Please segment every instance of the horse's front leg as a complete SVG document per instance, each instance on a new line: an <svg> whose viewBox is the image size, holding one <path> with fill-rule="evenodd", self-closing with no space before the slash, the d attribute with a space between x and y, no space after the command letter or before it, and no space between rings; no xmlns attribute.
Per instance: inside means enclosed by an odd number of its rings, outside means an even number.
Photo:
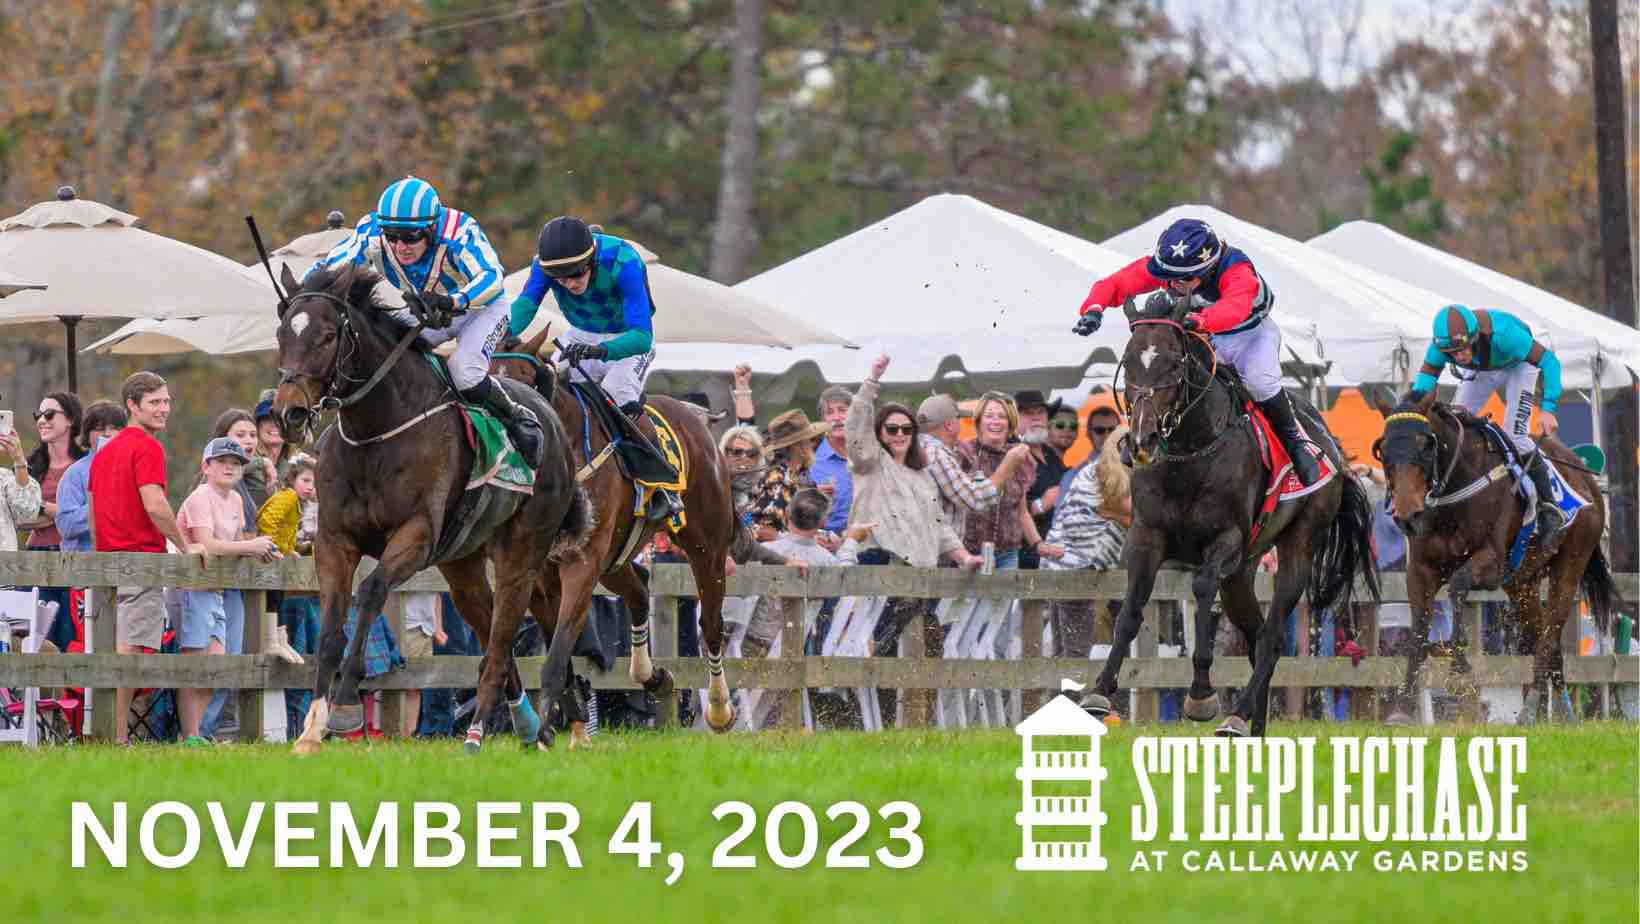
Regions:
<svg viewBox="0 0 1640 924"><path fill-rule="evenodd" d="M1390 716L1385 721L1391 725L1414 725L1418 711L1419 674L1428 652L1428 635L1434 598L1441 581L1431 566L1413 557L1408 563L1406 575L1407 593L1411 615L1410 637L1398 645L1398 653L1407 659L1406 679L1395 695Z"/></svg>
<svg viewBox="0 0 1640 924"><path fill-rule="evenodd" d="M1083 696L1081 704L1086 711L1098 717L1108 715L1112 709L1110 697L1117 691L1119 672L1129 647L1142 623L1144 606L1149 602L1156 576L1165 558L1166 538L1164 532L1135 523L1128 535L1123 549L1123 563L1128 579L1126 595L1116 623L1111 654L1095 683L1093 690Z"/></svg>
<svg viewBox="0 0 1640 924"><path fill-rule="evenodd" d="M322 611L322 626L315 666L314 693L301 734L293 747L295 754L306 755L317 753L331 717L329 695L332 683L343 660L346 644L344 626L352 597L352 581L361 556L356 548L338 539L326 537L315 548L316 568L319 580Z"/></svg>
<svg viewBox="0 0 1640 924"><path fill-rule="evenodd" d="M1266 728L1270 686L1282 650L1286 629L1287 616L1293 611L1308 586L1313 565L1306 545L1295 538L1283 541L1279 546L1280 568L1276 572L1275 589L1270 609L1252 642L1254 650L1254 671L1248 685L1243 688L1231 716L1215 731L1218 735L1239 737L1248 734L1262 738Z"/></svg>
<svg viewBox="0 0 1640 924"><path fill-rule="evenodd" d="M1192 583L1192 591L1195 602L1195 646L1192 653L1193 681L1183 708L1184 715L1193 720L1205 722L1214 719L1218 712L1218 700L1210 681L1214 644L1219 617L1214 601L1225 574L1234 570L1242 554L1242 536L1239 528L1231 527L1215 538L1204 551L1202 564L1195 573Z"/></svg>
<svg viewBox="0 0 1640 924"><path fill-rule="evenodd" d="M364 676L365 655L368 645L368 633L385 606L388 593L407 581L427 565L431 553L432 529L423 517L408 521L391 535L377 567L360 586L355 608L358 614L353 642L336 683L332 687L332 710L328 726L332 733L341 734L356 730L364 725L364 711L358 688Z"/></svg>

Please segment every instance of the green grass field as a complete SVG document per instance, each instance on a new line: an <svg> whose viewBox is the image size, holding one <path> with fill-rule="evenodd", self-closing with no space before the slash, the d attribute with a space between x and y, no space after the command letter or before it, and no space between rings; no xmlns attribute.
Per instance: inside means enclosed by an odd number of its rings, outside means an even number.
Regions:
<svg viewBox="0 0 1640 924"><path fill-rule="evenodd" d="M222 746L211 750L82 747L31 752L0 750L0 840L7 869L0 891L0 922L43 921L470 921L896 921L1313 921L1635 921L1640 868L1636 728L1630 723L1532 729L1520 799L1529 809L1528 870L1508 873L1379 873L1364 860L1374 849L1441 845L1331 845L1363 850L1353 873L1131 873L1128 807L1138 799L1128 757L1134 730L1120 729L1104 738L1107 872L1016 872L1019 742L1008 732L796 736L604 735L590 752L523 753L510 739L493 740L479 759L466 759L455 742L329 745L321 756L298 761L283 747ZM325 802L348 800L365 828L379 801L400 801L400 869L275 869L271 806L244 869L226 869L204 805L213 799L236 826L253 800L317 800L317 839L297 850L329 860ZM511 818L524 839L499 848L524 857L525 869L475 869L475 802L572 801L582 813L576 841L585 867L568 870L555 850L546 869L529 869L528 815ZM826 850L849 825L825 818L826 806L846 799L871 807L906 799L920 807L924 859L913 869L826 869ZM765 855L761 826L737 851L757 858L756 869L712 869L712 852L735 824L712 818L714 805L738 798L765 812L782 800L804 801L819 814L819 854L804 869L778 869ZM200 857L184 870L154 869L138 850L137 814L163 799L195 806L203 825ZM462 807L468 859L454 869L411 869L410 802L446 800ZM86 869L70 868L70 803L87 800L107 819L114 800L131 803L131 867L113 870L93 847ZM654 836L663 846L653 870L606 852L607 841L632 800L653 802ZM1369 726L1280 724L1271 730L1288 735L1382 734ZM851 853L865 855L888 843L886 823L874 816L869 833ZM171 850L182 842L182 826L174 817L159 825L157 841ZM666 853L682 852L687 865L675 885L665 886ZM797 850L799 822L788 819L782 844ZM1220 844L1267 853L1279 844Z"/></svg>

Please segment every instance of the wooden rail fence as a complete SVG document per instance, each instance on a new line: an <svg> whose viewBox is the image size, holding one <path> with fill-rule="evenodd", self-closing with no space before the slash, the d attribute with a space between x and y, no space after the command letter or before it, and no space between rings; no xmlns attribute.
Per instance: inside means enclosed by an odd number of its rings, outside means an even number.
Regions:
<svg viewBox="0 0 1640 924"><path fill-rule="evenodd" d="M943 689L1010 689L1031 692L1055 689L1063 677L1089 682L1103 666L1103 661L1043 657L1040 642L1049 602L1121 599L1126 578L1122 572L1007 571L986 577L955 570L881 567L817 568L805 575L787 567L743 566L729 580L729 595L781 598L786 616L779 658L726 660L730 687L775 690L792 699L798 689L826 687L896 687L907 691L906 724L921 724L928 691ZM0 654L0 686L87 687L101 704L113 702L112 687L239 689L241 736L259 740L264 692L312 686L314 667L293 665L260 651L266 591L315 591L317 584L312 558L289 559L267 564L247 559L125 553L0 552L0 585L91 587L94 599L87 630L92 654ZM844 596L1022 600L1022 657L1016 661L924 658L923 624L915 619L904 629L905 658L803 656L804 601ZM135 586L187 589L241 589L246 593L244 655L121 655L114 652L114 588ZM1157 602L1192 600L1189 572L1167 571L1158 577L1143 629L1120 675L1122 688L1143 691L1135 718L1142 721L1157 717L1157 690L1188 687L1193 672L1189 657L1157 657ZM677 602L695 593L692 575L686 565L662 564L652 570L652 649L655 661L671 670L684 690L706 686L704 661L678 657ZM1394 688L1405 674L1405 661L1396 657L1311 657L1282 658L1272 683L1277 687ZM402 690L471 686L477 677L478 657L440 656L410 659L406 668L365 681L365 688L384 691L382 728L398 729ZM1564 639L1566 682L1601 685L1604 706L1607 684L1640 684L1640 657L1578 656L1574 620ZM1530 683L1530 657L1471 655L1472 682L1479 687ZM576 668L599 689L633 689L623 658L606 674L579 660ZM1252 671L1245 657L1217 658L1211 676L1216 687L1240 686ZM1481 637L1481 602L1504 600L1497 592L1472 592L1463 614L1473 649ZM437 571L419 573L400 591L443 591L448 588ZM1617 583L1629 611L1640 598L1640 575L1621 574ZM1384 603L1406 602L1404 576L1384 574ZM1450 673L1450 659L1433 658L1425 669L1425 682L1441 685ZM1378 630L1371 605L1360 620L1364 648L1375 650ZM112 709L93 710L93 734L107 739L113 731ZM385 612L396 634L403 630L403 593L395 592ZM519 659L526 686L536 687L542 658ZM1261 574L1256 585L1260 599L1268 602L1273 581ZM659 709L663 724L676 719L675 701ZM795 726L799 712L789 700L782 721ZM1308 615L1300 604L1300 639Z"/></svg>

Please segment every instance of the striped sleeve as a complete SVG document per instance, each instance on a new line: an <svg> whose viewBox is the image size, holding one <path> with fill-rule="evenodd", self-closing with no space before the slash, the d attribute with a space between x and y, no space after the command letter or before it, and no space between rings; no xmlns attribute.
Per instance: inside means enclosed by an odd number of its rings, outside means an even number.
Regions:
<svg viewBox="0 0 1640 924"><path fill-rule="evenodd" d="M478 223L468 214L451 245L453 260L466 281L457 294L456 302L462 307L477 307L485 305L502 295L504 272L500 260Z"/></svg>
<svg viewBox="0 0 1640 924"><path fill-rule="evenodd" d="M351 235L336 244L324 258L314 263L303 275L304 280L322 268L331 269L351 263L364 266L368 261L368 249L374 229L374 221L372 216L368 214L359 220Z"/></svg>

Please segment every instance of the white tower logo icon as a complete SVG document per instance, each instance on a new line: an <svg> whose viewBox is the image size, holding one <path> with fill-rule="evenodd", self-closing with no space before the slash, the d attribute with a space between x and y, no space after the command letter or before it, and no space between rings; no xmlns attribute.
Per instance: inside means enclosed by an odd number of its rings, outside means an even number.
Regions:
<svg viewBox="0 0 1640 924"><path fill-rule="evenodd" d="M1021 782L1022 806L1015 819L1022 831L1022 851L1015 865L1018 870L1106 870L1107 862L1100 852L1100 832L1107 819L1101 810L1101 785L1108 773L1101 765L1099 747L1107 727L1065 696L1056 696L1014 728L1022 742L1022 764L1014 773ZM1039 840L1034 836L1034 828L1086 828L1086 838ZM1061 691L1081 690L1082 686L1070 680L1062 680ZM1037 794L1040 789L1053 790L1054 795Z"/></svg>

